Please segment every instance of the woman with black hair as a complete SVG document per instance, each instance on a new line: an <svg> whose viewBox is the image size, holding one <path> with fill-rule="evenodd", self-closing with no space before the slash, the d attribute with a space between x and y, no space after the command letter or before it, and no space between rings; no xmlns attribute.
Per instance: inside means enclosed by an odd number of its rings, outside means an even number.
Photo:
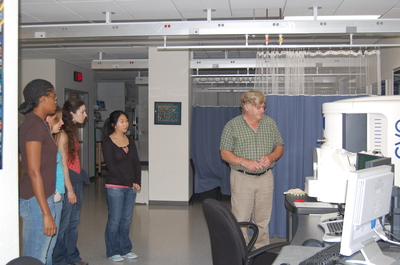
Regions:
<svg viewBox="0 0 400 265"><path fill-rule="evenodd" d="M24 245L23 256L29 256L34 257L46 264L46 258L51 239L56 232L57 227L54 220L55 216L55 209L54 205L55 197L56 163L57 147L51 135L48 124L45 121L47 115L54 114L57 106L57 97L53 86L50 82L40 79L35 79L26 85L23 92L25 100L19 107L19 112L26 116L19 129L19 148L21 156L21 160L24 173L20 181L19 191L20 195L19 206L20 204L20 215L23 220L23 241Z"/></svg>
<svg viewBox="0 0 400 265"><path fill-rule="evenodd" d="M136 254L132 252L132 243L129 237L131 222L136 196L141 187L141 167L135 143L133 139L125 135L129 126L128 116L122 111L117 110L111 113L109 117L104 123L102 149L104 160L108 170L106 178L105 190L108 207L108 219L105 232L106 252L107 257L113 261L123 261L124 257L130 259L137 258Z"/></svg>
<svg viewBox="0 0 400 265"><path fill-rule="evenodd" d="M78 265L86 265L89 263L82 260L77 246L78 232L77 226L79 222L82 203L83 183L90 184L87 173L81 168L78 152L80 145L76 135L77 135L77 124L81 124L84 123L87 116L85 102L79 99L69 99L64 104L62 110L64 124L62 128L67 137L66 145L67 147L67 164L69 171L69 175L73 190L76 196L76 203L72 203L68 200L63 201L61 220L56 244L53 253L53 265L65 265L69 264ZM69 197L69 191L67 189L64 196Z"/></svg>

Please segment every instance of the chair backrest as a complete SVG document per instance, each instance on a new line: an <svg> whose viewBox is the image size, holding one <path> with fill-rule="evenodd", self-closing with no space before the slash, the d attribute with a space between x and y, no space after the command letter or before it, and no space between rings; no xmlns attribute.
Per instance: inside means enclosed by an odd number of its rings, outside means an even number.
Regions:
<svg viewBox="0 0 400 265"><path fill-rule="evenodd" d="M246 244L242 233L237 221L229 209L219 201L207 197L202 204L204 213L209 231L211 243L213 265L241 265L246 264L247 255L246 252Z"/></svg>
<svg viewBox="0 0 400 265"><path fill-rule="evenodd" d="M41 261L33 257L26 256L22 256L12 260L5 265L45 265Z"/></svg>

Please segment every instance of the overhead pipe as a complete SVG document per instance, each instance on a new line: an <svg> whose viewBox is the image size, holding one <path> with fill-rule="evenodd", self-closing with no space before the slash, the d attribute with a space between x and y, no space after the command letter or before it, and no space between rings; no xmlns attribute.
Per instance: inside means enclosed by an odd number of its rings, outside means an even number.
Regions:
<svg viewBox="0 0 400 265"><path fill-rule="evenodd" d="M190 45L174 46L158 46L156 47L158 51L165 50L165 51L170 50L226 50L245 49L258 50L281 49L321 49L344 48L356 48L361 49L372 48L376 49L383 48L400 48L400 44L355 44L351 45L347 44L339 44L331 45L327 44L319 45L267 45L269 46L264 45L247 45L249 46L241 45L198 45L194 46ZM59 50L65 50L66 47L55 46L53 47L35 47L36 50L48 49ZM92 49L93 45L89 47L68 47L68 49ZM102 46L98 48L115 48L115 46ZM143 46L131 46L131 48L141 47ZM166 42L166 36L165 39Z"/></svg>
<svg viewBox="0 0 400 265"><path fill-rule="evenodd" d="M216 50L225 49L261 49L259 50L266 49L291 49L295 48L316 49L320 49L343 48L360 48L358 49L367 48L396 48L400 47L400 44L361 44L357 45L355 44L351 45L347 44L336 44L334 45L267 45L269 46L263 45L211 45L189 46L191 45L185 46L179 46L157 47L158 50L185 50L190 49L194 50L198 49L205 50L209 50L218 49Z"/></svg>
<svg viewBox="0 0 400 265"><path fill-rule="evenodd" d="M46 39L59 39L63 40L67 38L120 37L161 36L165 35L172 36L212 36L229 35L238 36L246 34L264 35L267 27L269 34L283 34L287 35L296 34L348 34L349 27L356 28L358 34L398 34L398 29L400 26L400 19L378 19L374 21L372 20L348 21L336 21L328 23L322 27L314 21L267 20L235 21L225 20L216 22L217 26L205 21L174 21L168 22L169 27L165 27L165 22L155 22L111 23L116 26L111 28L110 26L104 23L67 24L41 25L21 25L19 29L20 33L18 38L22 41L36 39L35 32L46 32Z"/></svg>

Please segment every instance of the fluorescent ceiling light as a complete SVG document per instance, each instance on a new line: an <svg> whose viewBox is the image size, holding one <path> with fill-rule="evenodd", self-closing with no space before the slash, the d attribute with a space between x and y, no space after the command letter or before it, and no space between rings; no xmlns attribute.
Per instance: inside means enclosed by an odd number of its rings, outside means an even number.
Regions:
<svg viewBox="0 0 400 265"><path fill-rule="evenodd" d="M331 20L375 20L379 18L381 16L379 15L359 15L345 16L341 16L337 15L339 16L317 16L317 20L326 20L324 21ZM314 20L314 16L286 16L285 15L284 20Z"/></svg>

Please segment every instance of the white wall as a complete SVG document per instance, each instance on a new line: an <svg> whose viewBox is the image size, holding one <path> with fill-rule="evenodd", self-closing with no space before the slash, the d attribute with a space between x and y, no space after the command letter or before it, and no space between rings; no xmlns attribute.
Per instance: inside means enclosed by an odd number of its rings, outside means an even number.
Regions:
<svg viewBox="0 0 400 265"><path fill-rule="evenodd" d="M52 59L45 59L41 60L20 60L19 63L19 105L25 100L22 93L25 86L31 81L35 79L43 79L48 81L54 85L56 90L57 95L61 93L60 89L56 85L56 60ZM20 119L20 123L23 121Z"/></svg>
<svg viewBox="0 0 400 265"><path fill-rule="evenodd" d="M191 106L189 101L190 87L190 78L189 51L178 51L158 52L156 48L150 48L149 51L149 163L149 197L150 203L165 202L171 202L179 204L184 204L188 202L190 194L189 175L189 111ZM182 110L181 125L154 125L154 102L181 102Z"/></svg>
<svg viewBox="0 0 400 265"><path fill-rule="evenodd" d="M18 182L18 139L17 135L18 127L18 66L18 1L12 0L3 0L4 8L7 13L3 27L4 32L3 39L3 52L3 69L3 137L2 141L3 147L3 169L0 170L0 210L0 264L5 264L9 261L19 256L19 241Z"/></svg>
<svg viewBox="0 0 400 265"><path fill-rule="evenodd" d="M55 81L56 77L56 59L38 59L36 60L20 60L20 66L19 64L20 71L19 80L20 78L19 87L21 88L20 93L21 97L20 100L21 104L24 100L22 94L23 89L28 83L34 79L44 79L52 83L55 87L56 83Z"/></svg>

